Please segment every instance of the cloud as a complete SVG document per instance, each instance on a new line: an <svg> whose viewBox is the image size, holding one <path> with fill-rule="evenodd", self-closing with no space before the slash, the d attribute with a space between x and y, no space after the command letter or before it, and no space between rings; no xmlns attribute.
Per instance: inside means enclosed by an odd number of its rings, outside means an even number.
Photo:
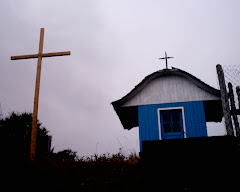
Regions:
<svg viewBox="0 0 240 192"><path fill-rule="evenodd" d="M53 145L57 151L69 148L78 151L79 155L92 154L96 151L97 142L99 152L117 151L120 146L118 140L127 148L135 148L138 137L138 129L129 131L123 130L122 126L110 103L120 98L126 94L146 76L153 72L164 68L164 64L157 59L166 52L175 58L169 61L169 65L186 70L210 85L217 86L215 66L217 63L232 64L238 63L238 52L240 48L239 29L239 3L234 1L228 3L213 1L190 2L162 1L77 1L39 1L0 1L1 30L0 39L1 43L0 50L0 100L4 114L11 110L24 111L31 111L33 107L33 102L35 83L36 67L37 63L36 59L28 60L10 61L10 56L16 55L37 53L38 49L40 30L41 26L45 28L44 47L44 52L71 51L71 56L48 58L43 58L39 106L39 118L53 136Z"/></svg>

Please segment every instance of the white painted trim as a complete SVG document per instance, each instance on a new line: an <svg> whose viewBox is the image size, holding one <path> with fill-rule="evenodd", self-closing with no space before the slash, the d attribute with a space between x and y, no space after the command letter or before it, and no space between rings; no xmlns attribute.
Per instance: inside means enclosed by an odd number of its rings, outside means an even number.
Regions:
<svg viewBox="0 0 240 192"><path fill-rule="evenodd" d="M182 111L182 118L183 124L184 138L186 138L186 132L185 117L184 108L182 105L181 107L177 107L161 108L157 108L158 120L158 124L159 136L159 140L162 140L161 131L161 126L160 115L160 111L164 110L168 110L181 109Z"/></svg>

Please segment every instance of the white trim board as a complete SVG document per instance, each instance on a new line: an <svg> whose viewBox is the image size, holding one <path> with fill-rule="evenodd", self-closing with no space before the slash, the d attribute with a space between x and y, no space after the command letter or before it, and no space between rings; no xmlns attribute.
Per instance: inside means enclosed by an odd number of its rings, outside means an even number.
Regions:
<svg viewBox="0 0 240 192"><path fill-rule="evenodd" d="M184 108L182 105L181 107L177 107L161 108L157 108L158 120L158 126L159 136L159 140L162 140L161 131L161 126L160 115L160 111L167 110L181 109L182 111L182 118L183 124L184 138L186 138L186 132L185 117Z"/></svg>

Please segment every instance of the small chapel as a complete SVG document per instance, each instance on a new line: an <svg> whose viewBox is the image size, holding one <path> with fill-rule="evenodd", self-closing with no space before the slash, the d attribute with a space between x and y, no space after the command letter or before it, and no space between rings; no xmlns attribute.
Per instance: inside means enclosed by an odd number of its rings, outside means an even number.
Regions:
<svg viewBox="0 0 240 192"><path fill-rule="evenodd" d="M129 130L135 127L139 127L140 153L142 150L142 141L177 139L197 137L207 137L207 127L206 122L221 122L223 115L221 101L220 90L216 89L205 83L196 77L183 70L176 68L169 69L165 69L157 71L147 76L126 95L120 99L112 102L113 107L119 118L124 129L128 129Z"/></svg>

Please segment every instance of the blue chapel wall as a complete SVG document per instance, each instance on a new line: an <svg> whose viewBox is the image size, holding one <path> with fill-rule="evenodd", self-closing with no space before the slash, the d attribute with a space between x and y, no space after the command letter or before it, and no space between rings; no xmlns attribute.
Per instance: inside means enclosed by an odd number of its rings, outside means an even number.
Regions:
<svg viewBox="0 0 240 192"><path fill-rule="evenodd" d="M194 137L207 137L207 131L204 107L203 101L190 101L192 102L188 102L168 103L162 104L142 105L138 106L138 113L139 129L140 151L142 151L142 141L149 140L159 140L158 116L158 108L180 107L184 107L185 122L186 130L186 136L187 138Z"/></svg>

